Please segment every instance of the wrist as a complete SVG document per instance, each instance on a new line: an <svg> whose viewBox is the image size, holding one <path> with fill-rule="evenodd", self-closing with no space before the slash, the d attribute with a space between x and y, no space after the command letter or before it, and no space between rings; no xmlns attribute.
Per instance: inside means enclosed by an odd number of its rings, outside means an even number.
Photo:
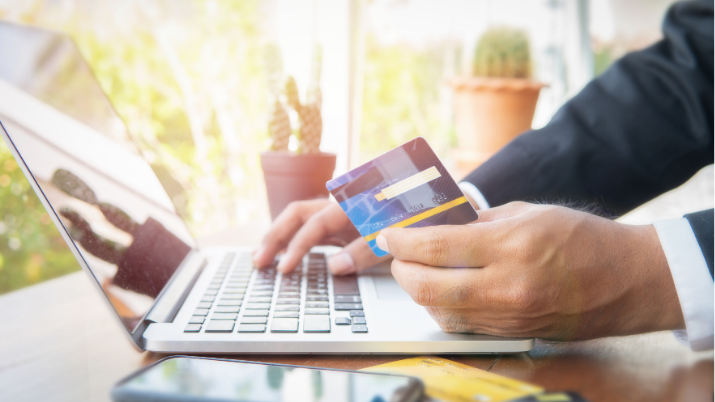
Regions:
<svg viewBox="0 0 715 402"><path fill-rule="evenodd" d="M662 247L656 229L652 224L643 226L631 226L629 230L634 241L631 250L633 268L635 273L635 285L631 297L631 311L639 317L632 317L634 326L629 333L640 333L664 330L685 329L685 324L677 293L664 251Z"/></svg>

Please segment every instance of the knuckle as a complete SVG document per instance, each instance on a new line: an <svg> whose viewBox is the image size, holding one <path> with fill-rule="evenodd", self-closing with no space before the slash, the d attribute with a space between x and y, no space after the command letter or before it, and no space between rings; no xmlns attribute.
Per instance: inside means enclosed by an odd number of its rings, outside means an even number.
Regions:
<svg viewBox="0 0 715 402"><path fill-rule="evenodd" d="M419 280L415 283L412 297L415 302L419 305L424 306L434 306L433 291L429 282L423 280Z"/></svg>
<svg viewBox="0 0 715 402"><path fill-rule="evenodd" d="M535 292L532 291L530 286L520 283L516 283L504 294L504 301L507 307L511 310L518 313L523 313L531 311L536 304Z"/></svg>
<svg viewBox="0 0 715 402"><path fill-rule="evenodd" d="M440 230L435 230L425 238L424 250L427 262L430 265L437 266L441 263L444 256L449 254L448 247L449 247L449 243L445 237L444 233Z"/></svg>

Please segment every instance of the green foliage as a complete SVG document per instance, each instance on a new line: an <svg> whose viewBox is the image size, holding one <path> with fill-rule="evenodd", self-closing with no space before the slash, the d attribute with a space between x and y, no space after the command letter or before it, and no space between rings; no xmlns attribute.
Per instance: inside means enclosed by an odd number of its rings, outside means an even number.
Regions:
<svg viewBox="0 0 715 402"><path fill-rule="evenodd" d="M195 236L200 236L252 221L266 213L266 203L258 155L266 149L267 129L265 122L267 106L264 63L261 50L262 39L258 28L259 2L255 0L235 2L207 2L196 0L179 0L168 2L118 2L99 0L89 5L79 1L50 2L41 0L18 21L65 32L74 39L106 94L154 169ZM51 222L37 224L44 211L20 171L0 172L10 178L11 183L0 187L0 220L4 228L0 236L0 293L76 270L77 264ZM95 107L91 100L77 99L78 88L63 82L57 86L58 103L67 95L78 105L77 114ZM0 6L0 17L17 15L4 10L18 7L15 2ZM9 239L18 239L21 247L9 248ZM12 156L3 152L0 164ZM11 191L20 188L18 195Z"/></svg>
<svg viewBox="0 0 715 402"><path fill-rule="evenodd" d="M477 45L473 63L473 75L483 77L520 78L531 78L532 69L528 34L522 30L505 27L496 27L490 29L482 35Z"/></svg>
<svg viewBox="0 0 715 402"><path fill-rule="evenodd" d="M80 269L73 255L59 233L11 154L4 141L0 141L0 294L4 293L57 277Z"/></svg>
<svg viewBox="0 0 715 402"><path fill-rule="evenodd" d="M443 84L445 53L455 49L442 45L437 45L424 49L416 49L403 45L382 46L369 36L367 37L364 71L360 145L360 163L365 162L381 154L418 136L425 137L439 156L445 156L451 141L451 115L448 108L446 114L444 105L449 96Z"/></svg>

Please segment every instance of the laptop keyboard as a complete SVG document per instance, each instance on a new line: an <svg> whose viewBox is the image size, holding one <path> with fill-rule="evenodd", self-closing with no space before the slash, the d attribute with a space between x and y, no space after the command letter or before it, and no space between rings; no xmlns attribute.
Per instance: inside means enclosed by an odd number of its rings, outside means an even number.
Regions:
<svg viewBox="0 0 715 402"><path fill-rule="evenodd" d="M276 270L277 261L269 267L257 270L253 267L250 254L229 253L225 256L183 331L189 333L263 333L267 331L274 333L331 333L331 324L351 327L352 333L368 333L356 276L332 277L333 289L333 305L331 310L329 292L327 263L324 253L308 253L307 264L301 263L291 274L281 275ZM250 283L255 270L255 280Z"/></svg>

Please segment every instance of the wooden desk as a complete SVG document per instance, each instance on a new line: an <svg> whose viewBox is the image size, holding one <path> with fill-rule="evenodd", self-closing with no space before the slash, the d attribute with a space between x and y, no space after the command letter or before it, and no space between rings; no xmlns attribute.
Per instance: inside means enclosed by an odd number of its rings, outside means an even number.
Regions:
<svg viewBox="0 0 715 402"><path fill-rule="evenodd" d="M165 356L157 354L136 352L129 343L83 272L73 274L5 295L0 297L0 401L108 401L110 387L125 375ZM713 393L713 352L695 353L678 343L669 332L562 344L539 343L533 352L508 356L444 356L450 359L496 373L538 384L550 390L576 390L592 401L711 401ZM346 369L358 369L403 358L405 356L316 356L231 356L238 359Z"/></svg>

